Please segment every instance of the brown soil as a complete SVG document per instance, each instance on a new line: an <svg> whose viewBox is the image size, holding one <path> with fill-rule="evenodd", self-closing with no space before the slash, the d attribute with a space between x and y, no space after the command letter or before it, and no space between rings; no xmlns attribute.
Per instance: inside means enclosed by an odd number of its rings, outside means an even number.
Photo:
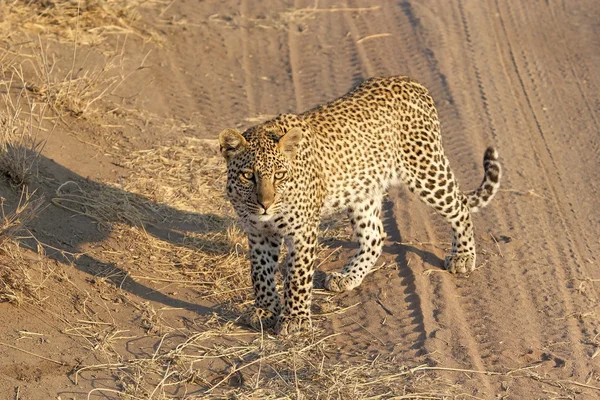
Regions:
<svg viewBox="0 0 600 400"><path fill-rule="evenodd" d="M75 67L92 72L113 56L119 65L100 77L99 88L111 84L109 78L125 79L86 108L92 97L82 96L84 106L46 99L35 87L29 91L34 104L51 103L42 137L48 136L32 186L48 205L29 226L29 233L0 252L0 266L21 265L28 273L22 301L0 302L0 399L192 398L357 398L600 399L600 315L596 315L600 293L600 73L600 9L593 0L565 3L550 1L465 1L461 0L341 2L286 1L236 2L175 0L147 2L135 10L137 17L126 24L119 15L101 21L112 29L89 31L79 25L88 43L78 46ZM337 296L317 289L315 307L317 333L299 345L250 331L235 322L251 299L244 242L222 193L223 164L212 141L223 127L245 128L283 112L299 112L342 95L361 80L376 75L409 75L428 87L438 105L446 153L463 189L475 188L482 176L481 157L487 145L497 146L504 168L501 192L487 208L474 217L479 253L477 270L468 276L452 276L441 269L450 241L450 226L403 188L392 190L385 204L387 243L379 268L357 290ZM0 39L9 56L0 60L23 64L26 82L36 77L27 42L46 44L57 65L53 72L63 79L73 64L73 38L44 30L43 22L24 24L0 18ZM346 228L334 219L323 233L320 270L340 269L354 247ZM8 212L16 207L20 191L3 181L0 188Z"/></svg>

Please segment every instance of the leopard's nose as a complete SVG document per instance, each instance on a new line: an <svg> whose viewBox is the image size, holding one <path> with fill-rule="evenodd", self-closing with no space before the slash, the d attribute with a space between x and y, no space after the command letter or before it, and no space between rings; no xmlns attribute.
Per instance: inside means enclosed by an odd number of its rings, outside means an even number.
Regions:
<svg viewBox="0 0 600 400"><path fill-rule="evenodd" d="M272 200L264 199L261 202L259 199L258 203L265 209L265 212L273 203L273 201Z"/></svg>

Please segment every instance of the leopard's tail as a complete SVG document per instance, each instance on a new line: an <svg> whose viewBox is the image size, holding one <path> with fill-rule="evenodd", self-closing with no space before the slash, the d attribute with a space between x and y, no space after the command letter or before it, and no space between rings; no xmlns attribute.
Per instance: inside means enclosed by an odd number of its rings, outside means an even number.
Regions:
<svg viewBox="0 0 600 400"><path fill-rule="evenodd" d="M485 173L483 180L479 187L473 191L465 193L466 200L471 212L477 212L488 204L496 194L500 186L500 181L502 173L501 163L498 160L498 153L496 149L492 147L488 147L484 154L483 164Z"/></svg>

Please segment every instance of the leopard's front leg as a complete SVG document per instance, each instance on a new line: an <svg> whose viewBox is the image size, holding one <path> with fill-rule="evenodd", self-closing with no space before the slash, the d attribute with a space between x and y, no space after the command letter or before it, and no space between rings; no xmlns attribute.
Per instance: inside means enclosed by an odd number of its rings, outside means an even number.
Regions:
<svg viewBox="0 0 600 400"><path fill-rule="evenodd" d="M274 275L278 265L277 263L279 258L282 239L279 235L267 235L263 233L252 233L248 235L250 251L251 273L252 282L255 296L255 305L248 310L247 315L247 323L254 328L258 330L274 327L278 319L281 312L280 298L276 288L275 279Z"/></svg>
<svg viewBox="0 0 600 400"><path fill-rule="evenodd" d="M289 261L286 279L284 285L284 304L282 313L280 317L278 330L280 334L285 335L297 332L306 331L311 329L312 325L310 316L315 258L316 258L317 229L315 225L303 233L298 233L289 242Z"/></svg>

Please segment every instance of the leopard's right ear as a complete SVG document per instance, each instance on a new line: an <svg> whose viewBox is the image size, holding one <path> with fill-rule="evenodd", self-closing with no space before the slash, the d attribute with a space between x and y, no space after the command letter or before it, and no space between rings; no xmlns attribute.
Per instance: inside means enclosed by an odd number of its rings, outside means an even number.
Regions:
<svg viewBox="0 0 600 400"><path fill-rule="evenodd" d="M245 139L238 130L232 129L225 129L219 134L220 150L222 154L226 160L230 160L234 156L246 147L247 143Z"/></svg>

